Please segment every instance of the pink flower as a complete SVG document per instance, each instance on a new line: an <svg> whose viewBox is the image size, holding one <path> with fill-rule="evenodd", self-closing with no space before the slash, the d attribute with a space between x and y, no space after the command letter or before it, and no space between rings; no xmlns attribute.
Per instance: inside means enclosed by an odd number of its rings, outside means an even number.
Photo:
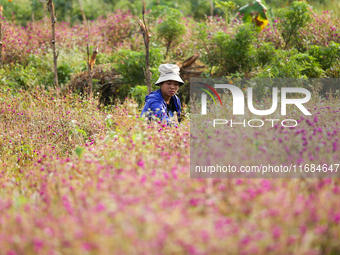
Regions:
<svg viewBox="0 0 340 255"><path fill-rule="evenodd" d="M105 210L106 208L104 204L100 203L96 206L96 212L101 212Z"/></svg>
<svg viewBox="0 0 340 255"><path fill-rule="evenodd" d="M279 226L275 226L272 232L273 237L274 239L278 239L281 235L281 231L282 232L280 227Z"/></svg>
<svg viewBox="0 0 340 255"><path fill-rule="evenodd" d="M144 170L144 161L141 159L140 159L137 164L139 166L143 168Z"/></svg>

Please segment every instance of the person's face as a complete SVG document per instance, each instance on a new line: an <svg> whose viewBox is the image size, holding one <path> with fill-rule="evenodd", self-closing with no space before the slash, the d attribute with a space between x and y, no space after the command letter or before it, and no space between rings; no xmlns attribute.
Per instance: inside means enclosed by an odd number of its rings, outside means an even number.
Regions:
<svg viewBox="0 0 340 255"><path fill-rule="evenodd" d="M171 80L163 82L160 86L161 92L170 97L174 96L177 92L179 88L179 82Z"/></svg>

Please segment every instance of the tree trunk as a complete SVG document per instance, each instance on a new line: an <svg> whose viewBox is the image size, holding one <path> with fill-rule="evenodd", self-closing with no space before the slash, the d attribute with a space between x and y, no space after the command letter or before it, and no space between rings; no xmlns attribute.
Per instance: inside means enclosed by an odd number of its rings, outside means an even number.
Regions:
<svg viewBox="0 0 340 255"><path fill-rule="evenodd" d="M166 53L164 58L165 60L167 56L170 51L171 43L171 41L169 41L166 48Z"/></svg>
<svg viewBox="0 0 340 255"><path fill-rule="evenodd" d="M49 0L47 4L47 10L50 12L52 25L52 46L53 50L54 68L54 81L55 87L58 91L59 89L58 80L57 67L57 63L58 53L56 53L56 49L55 42L56 44L55 33L55 24L57 20L55 16L55 11L54 7L53 0ZM58 93L59 95L59 90Z"/></svg>
<svg viewBox="0 0 340 255"><path fill-rule="evenodd" d="M144 15L146 11L145 8L145 1L143 0L143 7L142 11L143 21L139 19L138 18L137 22L140 27L140 33L143 35L144 43L146 51L145 60L146 58L146 68L143 68L144 73L146 80L147 89L147 93L150 94L152 90L151 83L150 63L149 50L150 35L149 32L145 19Z"/></svg>
<svg viewBox="0 0 340 255"><path fill-rule="evenodd" d="M210 12L211 16L213 16L213 12L214 8L213 4L213 0L210 0Z"/></svg>
<svg viewBox="0 0 340 255"><path fill-rule="evenodd" d="M88 86L87 93L90 99L91 98L92 98L93 89L92 78L91 72L92 70L90 64L88 64L88 84L87 84Z"/></svg>
<svg viewBox="0 0 340 255"><path fill-rule="evenodd" d="M145 74L148 94L152 93L151 92L151 81L150 68L149 51L149 43L148 40L145 44L146 48L146 57L145 55L146 61L146 74Z"/></svg>
<svg viewBox="0 0 340 255"><path fill-rule="evenodd" d="M90 56L90 52L89 48L90 42L90 26L89 22L87 22L88 30L88 34L87 51L87 58L88 58L87 62L88 66L88 70L87 89L87 93L90 99L91 97L92 99L92 94L93 88L91 71Z"/></svg>
<svg viewBox="0 0 340 255"><path fill-rule="evenodd" d="M79 4L81 12L82 12L83 21L86 25L87 22L85 14L83 9L81 0L79 0Z"/></svg>

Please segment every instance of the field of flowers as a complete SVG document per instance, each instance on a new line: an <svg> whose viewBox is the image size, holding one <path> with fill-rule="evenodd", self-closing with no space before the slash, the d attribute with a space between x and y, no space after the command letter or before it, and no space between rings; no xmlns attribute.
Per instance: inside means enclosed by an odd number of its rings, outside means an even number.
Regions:
<svg viewBox="0 0 340 255"><path fill-rule="evenodd" d="M143 39L136 24L137 15L129 11L116 11L90 21L90 38L85 24L59 21L56 26L56 45L58 53L58 75L62 92L53 87L53 59L51 51L51 24L47 18L21 25L7 13L3 19L2 50L3 64L0 69L0 255L67 254L243 254L271 254L340 255L340 178L246 178L214 179L190 178L190 146L197 138L190 128L195 106L183 103L183 119L179 127L171 127L157 121L151 122L139 117L144 93L138 91L131 97L130 89L143 84L144 50ZM230 23L226 22L225 16L207 16L199 21L174 9L155 8L146 15L151 34L151 69L155 80L158 76L157 69L160 63L181 63L187 58L199 53L199 57L194 66L205 66L200 77L265 78L334 78L340 75L340 50L339 17L333 12L298 11L305 3L300 1L270 14L268 27L257 33L232 13ZM265 127L262 131L239 128L223 130L224 157L231 162L250 164L287 162L300 164L307 161L340 163L340 114L339 94L327 98L315 95L308 106L314 117L304 117L296 110L289 116L298 120L298 128ZM71 80L86 69L85 60L88 39L91 52L95 46L100 47L95 66L108 66L121 74L121 91L109 106L98 105L99 92L91 99L67 89ZM184 33L172 40L166 57L168 41L162 32L161 25L178 19L174 28ZM301 27L291 26L286 18L303 13ZM185 84L178 93L188 99L189 84ZM104 81L93 79L95 89ZM208 145L210 137L204 137L202 144ZM264 98L266 107L271 105L270 98ZM84 5L89 14L91 9L88 1ZM214 148L210 153L221 154L221 150ZM228 106L232 104L231 99L224 96ZM230 115L230 107L222 113ZM4 10L11 8L8 2ZM166 17L164 10L172 15Z"/></svg>
<svg viewBox="0 0 340 255"><path fill-rule="evenodd" d="M188 119L177 128L144 121L138 117L139 111L135 102L129 99L103 111L97 109L95 100L84 100L71 94L59 99L52 98L50 93L39 89L27 92L14 93L7 89L0 92L0 186L0 240L1 254L216 254L226 253L231 254L338 254L340 250L340 184L338 179L190 179L190 127ZM332 134L320 132L326 141L331 136L333 141L339 140L340 129L338 124ZM338 158L340 148L321 148L327 151L336 151L334 160ZM272 140L272 133L267 133L260 136L263 141ZM309 130L310 126L307 121L302 121L299 128ZM249 133L247 139L251 145L257 138ZM285 132L275 132L277 139L284 139ZM320 105L320 114L327 118L323 111L332 110ZM235 144L233 136L239 136L236 131L229 140L231 145ZM235 151L231 149L225 153L235 155ZM283 153L282 157L289 158L289 152ZM264 151L263 160L267 157ZM322 118L325 123L330 121Z"/></svg>

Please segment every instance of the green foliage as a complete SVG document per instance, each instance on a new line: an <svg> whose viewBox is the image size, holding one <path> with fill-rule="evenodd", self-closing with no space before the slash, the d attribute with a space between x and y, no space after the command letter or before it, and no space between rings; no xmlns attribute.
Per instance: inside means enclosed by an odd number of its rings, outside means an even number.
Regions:
<svg viewBox="0 0 340 255"><path fill-rule="evenodd" d="M57 15L57 17L67 17L68 15L72 15L73 9L73 5L72 1L66 0L54 0L53 3L54 3L55 11Z"/></svg>
<svg viewBox="0 0 340 255"><path fill-rule="evenodd" d="M256 64L256 60L255 51L253 43L255 39L255 31L252 24L245 24L239 28L239 31L234 35L230 35L223 32L219 32L215 34L213 38L213 42L217 47L211 53L210 59L212 59L219 67L219 73L224 76L227 73L233 73L238 70L247 71L251 70Z"/></svg>
<svg viewBox="0 0 340 255"><path fill-rule="evenodd" d="M141 13L142 5L142 1L136 0L118 0L114 1L110 0L82 0L82 5L86 16L88 20L93 20L102 15L105 16L115 10L121 9L126 11L128 10L134 15L138 15ZM15 20L23 26L32 21L32 13L33 11L35 20L40 20L44 15L44 10L43 5L47 5L36 0L14 0L10 2L5 0L0 3L4 6L4 14L7 20L12 20L12 12L14 12ZM181 10L185 16L190 15L197 20L201 20L205 18L206 15L210 15L211 11L210 0L146 0L146 9L152 9L156 7L167 7ZM79 6L79 0L54 0L55 8L58 20L59 21L68 21L73 24L82 21L82 15ZM307 2L314 7L315 11L320 13L326 10L333 10L338 13L340 6L337 1L331 0L323 0L319 1L315 0L311 0ZM287 5L287 0L266 0L267 6L274 8L283 7ZM250 0L232 0L235 5L243 6L249 4ZM215 5L212 14L221 16L223 15L223 11Z"/></svg>
<svg viewBox="0 0 340 255"><path fill-rule="evenodd" d="M143 83L145 79L143 68L145 68L145 52L143 51L138 52L130 50L125 50L125 49L116 53L114 57L116 61L116 69L118 73L122 75L124 83L134 86ZM150 48L150 70L152 74L152 84L158 78L157 76L158 72L158 68L161 63L163 56L160 49L156 48Z"/></svg>
<svg viewBox="0 0 340 255"><path fill-rule="evenodd" d="M83 0L82 1L82 6L87 20L94 20L100 16L105 16L108 11L113 11L112 5L108 5L104 3L106 1L100 0L97 3L93 1ZM70 21L72 25L76 22L80 22L84 20L83 19L82 13L79 6L79 2L77 1L57 0L58 6L56 6L56 10L58 10L57 14L61 12L64 12L63 17L71 16L70 17Z"/></svg>
<svg viewBox="0 0 340 255"><path fill-rule="evenodd" d="M299 53L295 50L287 51L279 50L276 52L278 53L277 57L260 72L257 77L262 78L301 78L302 76L302 72L304 69L300 64L295 61L291 61L291 59L290 59L293 55Z"/></svg>
<svg viewBox="0 0 340 255"><path fill-rule="evenodd" d="M329 69L327 69L325 73L326 77L333 78L339 78L340 76L340 61L338 61L332 65Z"/></svg>
<svg viewBox="0 0 340 255"><path fill-rule="evenodd" d="M181 10L185 16L191 15L192 16L196 19L203 19L205 15L210 14L210 5L209 1L205 0L158 0L151 0L148 5L148 1L146 1L147 5L147 8L154 10L157 8L171 8Z"/></svg>
<svg viewBox="0 0 340 255"><path fill-rule="evenodd" d="M66 84L69 80L73 71L73 69L69 64L64 62L59 65L57 69L58 79L59 84Z"/></svg>
<svg viewBox="0 0 340 255"><path fill-rule="evenodd" d="M307 54L297 53L299 52L295 49L288 51L277 51L277 56L273 60L273 61L266 65L263 70L259 73L257 77L262 78L318 78L323 77L324 71L321 69L319 64L314 57L310 56Z"/></svg>
<svg viewBox="0 0 340 255"><path fill-rule="evenodd" d="M13 65L7 65L3 67L5 68L0 69L0 86L7 86L12 88L21 89L26 89L30 87L30 86L34 86L38 85L40 73L38 71L33 65L23 66L19 64L15 64Z"/></svg>
<svg viewBox="0 0 340 255"><path fill-rule="evenodd" d="M206 15L210 15L211 8L209 2L211 1L203 0L189 0L187 1L179 1L181 2L181 6L187 4L191 7L190 8L187 13L186 11L184 14L186 15L190 15L197 20L203 19ZM214 16L216 14L221 14L218 12L220 11L215 8L214 12ZM190 2L190 6L189 4Z"/></svg>
<svg viewBox="0 0 340 255"><path fill-rule="evenodd" d="M171 8L169 8L166 13L162 22L158 24L157 28L157 37L163 41L166 48L166 57L171 47L176 45L183 40L182 39L181 37L186 33L186 29L185 25L179 20L183 17L183 14L178 10Z"/></svg>
<svg viewBox="0 0 340 255"><path fill-rule="evenodd" d="M208 44L207 40L209 28L208 28L207 24L202 22L203 23L197 23L195 27L195 37L194 39L198 41L199 45L200 44L202 43L202 47L203 49L201 52L200 60L204 63L211 67L210 68L211 70L214 64L213 55L214 54L208 54L210 53L208 49L207 51Z"/></svg>
<svg viewBox="0 0 340 255"><path fill-rule="evenodd" d="M304 68L304 69L301 73L307 77L310 78L321 78L324 73L324 72L315 58L307 54L300 53L295 55L291 58L292 61L296 61L301 64Z"/></svg>
<svg viewBox="0 0 340 255"><path fill-rule="evenodd" d="M310 6L304 2L296 1L292 2L288 10L284 11L281 15L281 22L278 23L278 28L282 31L282 36L285 42L285 50L290 43L296 45L298 49L300 47L302 38L300 38L299 30L307 25L311 20L311 16Z"/></svg>
<svg viewBox="0 0 340 255"><path fill-rule="evenodd" d="M145 97L147 94L147 86L138 85L132 88L131 88L130 92L131 96L133 96L137 101L139 105L139 106L143 105L145 98Z"/></svg>
<svg viewBox="0 0 340 255"><path fill-rule="evenodd" d="M96 57L96 60L95 65L107 64L111 62L112 61L112 57L110 55L101 53L98 53ZM93 48L92 50L90 46L90 52L93 52L94 49Z"/></svg>
<svg viewBox="0 0 340 255"><path fill-rule="evenodd" d="M320 64L323 70L324 69L325 70L331 67L336 61L340 59L340 44L338 43L331 42L329 46L328 47L324 47L315 45L311 46L309 50L307 51L309 55L313 56Z"/></svg>
<svg viewBox="0 0 340 255"><path fill-rule="evenodd" d="M237 8L238 7L234 2L230 1L215 1L215 6L216 8L220 8L222 10L226 17L226 23L229 24L233 16L236 14Z"/></svg>
<svg viewBox="0 0 340 255"><path fill-rule="evenodd" d="M21 89L30 87L31 86L43 86L46 88L53 86L54 82L53 63L51 60L51 55L40 55L30 54L27 61L27 65L12 64L4 65L2 69L0 69L0 85L4 85ZM67 50L59 49L58 68L58 79L60 84L65 84L69 81L72 74L80 71L84 62L84 53L73 51L75 50Z"/></svg>
<svg viewBox="0 0 340 255"><path fill-rule="evenodd" d="M75 152L78 157L78 158L82 158L83 155L85 151L85 148L80 146L76 148L75 151Z"/></svg>
<svg viewBox="0 0 340 255"><path fill-rule="evenodd" d="M74 73L77 69L79 70L70 60L69 58L69 62L63 61L59 64L57 68L58 82L61 85L66 85L69 80L70 80L72 73ZM48 73L46 75L39 78L40 85L50 86L54 84L54 74L52 64L54 64L50 61L48 62L47 63L48 59L44 59L43 61L37 62L39 63L34 65L36 65L38 69L42 70L46 73ZM33 55L31 59L36 59Z"/></svg>
<svg viewBox="0 0 340 255"><path fill-rule="evenodd" d="M257 51L256 49L257 60L258 58L258 63L263 66L270 62L275 58L276 54L276 50L273 44L274 43L268 42L269 43L264 42L259 45Z"/></svg>
<svg viewBox="0 0 340 255"><path fill-rule="evenodd" d="M150 18L156 19L161 16L164 15L166 15L167 11L171 8L169 6L161 5L154 5L156 6L152 6L151 11L148 15L148 17L152 17Z"/></svg>
<svg viewBox="0 0 340 255"><path fill-rule="evenodd" d="M35 20L36 19L41 19L43 16L43 9L38 7L42 7L41 3L37 2L37 0L30 1L24 0L20 0L12 1L10 2L6 0L7 1L1 1L1 5L3 6L3 16L4 14L6 20L12 21L17 23L18 24L24 25L29 21L31 21L32 17L32 11L34 11Z"/></svg>

